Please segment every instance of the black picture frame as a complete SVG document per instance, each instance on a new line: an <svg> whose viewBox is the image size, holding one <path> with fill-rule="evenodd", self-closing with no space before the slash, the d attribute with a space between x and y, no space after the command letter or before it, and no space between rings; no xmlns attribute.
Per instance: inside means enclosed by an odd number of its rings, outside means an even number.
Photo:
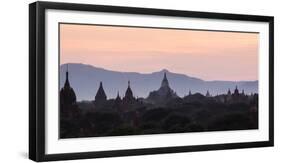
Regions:
<svg viewBox="0 0 281 163"><path fill-rule="evenodd" d="M44 2L35 2L29 5L29 159L36 161L51 161L60 160L81 159L107 157L126 156L168 153L215 150L243 148L262 147L274 146L274 117L273 113L274 95L274 69L273 71L274 63L274 18L270 16L244 15L236 14L215 13L205 12L184 11L174 10L143 8L98 5L78 4L66 3ZM45 78L45 40L46 36L45 29L45 11L48 9L53 9L75 11L93 11L98 12L121 13L130 14L153 15L181 17L206 18L211 19L233 20L263 22L269 22L269 83L269 141L238 143L204 145L168 147L160 147L145 149L119 150L91 152L91 151L80 153L46 154L45 151L45 83L46 76Z"/></svg>

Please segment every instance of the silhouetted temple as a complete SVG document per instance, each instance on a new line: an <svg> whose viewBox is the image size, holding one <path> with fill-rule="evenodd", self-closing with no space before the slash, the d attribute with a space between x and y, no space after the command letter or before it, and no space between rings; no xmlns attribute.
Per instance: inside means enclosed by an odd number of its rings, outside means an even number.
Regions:
<svg viewBox="0 0 281 163"><path fill-rule="evenodd" d="M227 94L229 97L231 94L231 92L229 88Z"/></svg>
<svg viewBox="0 0 281 163"><path fill-rule="evenodd" d="M117 96L115 100L118 104L119 103L122 101L120 95L119 96L119 92L118 90Z"/></svg>
<svg viewBox="0 0 281 163"><path fill-rule="evenodd" d="M150 92L148 97L147 100L149 102L157 103L166 102L166 100L174 98L178 98L177 93L176 95L175 91L170 88L168 79L167 78L166 72L164 72L164 76L162 82L161 81L161 86L158 90Z"/></svg>
<svg viewBox="0 0 281 163"><path fill-rule="evenodd" d="M209 90L207 90L206 97L211 97L211 93L210 95Z"/></svg>
<svg viewBox="0 0 281 163"><path fill-rule="evenodd" d="M239 91L237 85L234 91L234 95L236 96L239 96Z"/></svg>
<svg viewBox="0 0 281 163"><path fill-rule="evenodd" d="M70 105L75 105L76 103L76 97L75 93L73 89L70 85L69 78L68 67L67 65L66 78L65 83L63 88L61 88L60 93L60 103L61 109L71 108L70 107L72 106Z"/></svg>
<svg viewBox="0 0 281 163"><path fill-rule="evenodd" d="M97 92L95 98L95 103L97 104L101 104L105 102L106 102L107 98L107 97L103 88L102 82L101 81Z"/></svg>
<svg viewBox="0 0 281 163"><path fill-rule="evenodd" d="M244 95L245 95L244 89L243 89L241 94Z"/></svg>
<svg viewBox="0 0 281 163"><path fill-rule="evenodd" d="M188 95L191 96L192 94L190 89Z"/></svg>
<svg viewBox="0 0 281 163"><path fill-rule="evenodd" d="M164 72L164 77L161 84L161 88L169 88L169 84L166 74L166 72Z"/></svg>
<svg viewBox="0 0 281 163"><path fill-rule="evenodd" d="M169 83L170 73L166 71L163 72L163 78L159 83L159 89L150 92L147 98L142 97L138 98L139 92L134 92L136 84L129 81L124 94L120 95L118 91L115 98L108 98L112 96L105 92L102 82L96 84L95 89L97 90L96 95L92 94L93 101L86 101L82 100L77 102L76 95L70 83L69 78L68 65L66 65L65 79L64 84L60 86L60 99L59 138L66 138L94 137L103 136L117 136L128 135L151 134L177 133L194 132L219 131L233 130L258 129L258 93L246 94L250 91L239 90L237 86L231 89L224 89L225 93L214 95L214 88L202 87L199 94L196 89L182 86L182 89L189 90L188 95L182 98L177 95L175 91L171 88ZM111 81L111 83L118 82L119 81ZM81 92L75 92L78 94L85 90L81 90ZM121 89L118 87L116 91ZM206 91L202 95L202 91Z"/></svg>
<svg viewBox="0 0 281 163"><path fill-rule="evenodd" d="M130 85L130 81L128 81L128 87L125 93L125 97L123 99L124 102L127 103L132 103L136 100L134 96L133 95L132 89L131 89Z"/></svg>
<svg viewBox="0 0 281 163"><path fill-rule="evenodd" d="M239 93L239 90L237 86L236 86L232 94L230 90L231 89L228 89L227 94L221 95L219 95L215 98L219 101L226 103L230 103L245 102L245 101L249 102L252 100L248 98L254 97L252 96L254 95L247 96L244 91L243 89L241 93Z"/></svg>

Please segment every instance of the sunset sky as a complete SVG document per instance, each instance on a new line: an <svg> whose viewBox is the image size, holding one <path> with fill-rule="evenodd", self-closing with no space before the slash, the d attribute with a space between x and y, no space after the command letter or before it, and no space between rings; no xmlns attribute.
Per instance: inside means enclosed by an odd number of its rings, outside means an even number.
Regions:
<svg viewBox="0 0 281 163"><path fill-rule="evenodd" d="M68 63L80 63L89 64L94 66L117 71L132 72L149 73L159 71L163 69L167 69L172 72L184 74L206 80L231 80L235 81L246 80L258 80L258 49L259 37L258 33L217 32L211 31L186 30L164 29L106 26L60 24L60 60L61 64Z"/></svg>

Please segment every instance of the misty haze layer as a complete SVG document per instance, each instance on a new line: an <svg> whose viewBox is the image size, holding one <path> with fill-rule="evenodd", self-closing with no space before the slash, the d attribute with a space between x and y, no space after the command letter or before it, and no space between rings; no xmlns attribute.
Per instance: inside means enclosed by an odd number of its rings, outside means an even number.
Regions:
<svg viewBox="0 0 281 163"><path fill-rule="evenodd" d="M78 101L87 100L94 100L97 90L99 86L99 82L103 82L103 86L106 94L108 98L116 98L118 90L121 97L123 97L127 88L129 79L131 84L130 84L135 97L141 97L146 98L151 91L159 89L161 82L163 78L164 72L166 72L171 88L176 92L178 96L182 97L188 94L189 90L193 93L198 92L205 95L208 89L211 95L223 94L227 93L229 88L233 93L236 85L240 91L244 90L246 94L254 93L258 93L258 81L205 81L198 78L191 77L183 74L174 73L164 69L156 72L145 74L134 72L121 72L108 70L101 68L99 68L89 65L72 63L68 65L69 77L70 83L76 94ZM65 81L66 64L60 65L60 88L62 88Z"/></svg>

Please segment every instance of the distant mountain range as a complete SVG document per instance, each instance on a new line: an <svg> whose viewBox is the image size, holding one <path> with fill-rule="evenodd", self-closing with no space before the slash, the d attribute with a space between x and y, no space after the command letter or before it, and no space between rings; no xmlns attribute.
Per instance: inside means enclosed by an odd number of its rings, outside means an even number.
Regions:
<svg viewBox="0 0 281 163"><path fill-rule="evenodd" d="M179 74L171 72L165 69L156 72L144 74L135 72L121 72L108 70L101 68L99 68L89 65L73 63L68 64L69 76L70 84L74 90L76 94L78 101L87 100L93 100L99 86L99 82L102 81L105 92L108 98L116 98L118 90L121 97L124 96L128 83L129 79L131 84L130 84L133 91L135 97L141 97L146 98L151 91L159 89L162 80L165 72L166 72L171 88L176 92L178 96L182 97L188 94L189 90L193 93L199 92L205 95L208 89L211 95L223 94L227 93L228 88L233 92L236 85L240 91L244 88L245 93L249 94L258 92L258 81L205 81L198 78L191 77L183 74ZM62 88L64 84L65 80L65 73L67 68L66 64L60 65L60 88Z"/></svg>

